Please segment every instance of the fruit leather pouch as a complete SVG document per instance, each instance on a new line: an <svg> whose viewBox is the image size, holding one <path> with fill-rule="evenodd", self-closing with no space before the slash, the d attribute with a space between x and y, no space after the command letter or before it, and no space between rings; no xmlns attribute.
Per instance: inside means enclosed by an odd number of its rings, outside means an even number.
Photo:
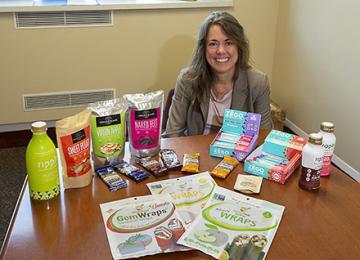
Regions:
<svg viewBox="0 0 360 260"><path fill-rule="evenodd" d="M86 109L81 112L73 116L68 117L58 121L56 121L56 130L57 142L59 149L62 168L62 175L64 188L77 188L86 186L90 184L92 179L93 173L90 161L90 148L91 140L90 125L91 109Z"/></svg>
<svg viewBox="0 0 360 260"><path fill-rule="evenodd" d="M89 108L92 110L91 123L91 129L93 149L93 160L95 169L109 165L114 165L120 162L124 153L125 131L125 115L127 108L127 102L122 98L98 102L89 104Z"/></svg>
<svg viewBox="0 0 360 260"><path fill-rule="evenodd" d="M151 92L146 94L128 94L123 96L127 100L129 109L128 108L127 116L130 150L131 154L137 157L144 157L157 155L160 149L162 117L164 93L160 90L155 92Z"/></svg>
<svg viewBox="0 0 360 260"><path fill-rule="evenodd" d="M176 206L180 219L186 226L190 225L201 212L202 208L204 207L212 192L217 183L214 180L207 171L199 174L194 175L148 183L147 185L149 189L152 194L169 194L173 202Z"/></svg>
<svg viewBox="0 0 360 260"><path fill-rule="evenodd" d="M281 220L284 209L283 206L263 200L257 199L240 194L218 186L216 186L213 191L207 203L193 223L188 228L177 243L197 249L217 259L264 259L268 251Z"/></svg>
<svg viewBox="0 0 360 260"><path fill-rule="evenodd" d="M101 211L112 255L114 259L118 259L133 258L148 255L152 255L160 253L164 253L189 250L189 248L176 244L179 237L185 232L185 228L179 219L176 207L171 201L169 195L152 195L136 197L100 204Z"/></svg>

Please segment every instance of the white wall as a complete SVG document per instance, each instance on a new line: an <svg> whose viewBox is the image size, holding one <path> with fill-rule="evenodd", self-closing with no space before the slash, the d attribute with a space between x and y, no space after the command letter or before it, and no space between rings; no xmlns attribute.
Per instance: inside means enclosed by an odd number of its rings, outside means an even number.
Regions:
<svg viewBox="0 0 360 260"><path fill-rule="evenodd" d="M359 152L360 144L360 104L359 100L360 94L359 84L360 80L360 0L280 0L275 54L273 70L272 95L275 100L287 109L287 117L293 124L308 133L317 132L322 121L330 121L335 123L337 140L335 153L345 164L349 170L359 174L360 168Z"/></svg>

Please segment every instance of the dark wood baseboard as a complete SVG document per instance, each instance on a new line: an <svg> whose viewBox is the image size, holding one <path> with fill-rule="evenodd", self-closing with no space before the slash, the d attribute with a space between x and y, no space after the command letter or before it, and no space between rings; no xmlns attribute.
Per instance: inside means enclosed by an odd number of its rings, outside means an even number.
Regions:
<svg viewBox="0 0 360 260"><path fill-rule="evenodd" d="M27 145L30 140L32 136L31 130L22 130L20 131L8 132L0 133L0 148L7 148L16 147L27 146ZM57 147L55 128L53 126L52 128L48 128L47 133Z"/></svg>

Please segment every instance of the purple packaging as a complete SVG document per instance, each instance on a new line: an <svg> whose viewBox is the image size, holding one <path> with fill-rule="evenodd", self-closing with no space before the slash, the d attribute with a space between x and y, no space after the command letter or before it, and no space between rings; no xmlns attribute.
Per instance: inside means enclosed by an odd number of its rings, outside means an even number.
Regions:
<svg viewBox="0 0 360 260"><path fill-rule="evenodd" d="M210 146L210 156L218 157L223 158L225 155L235 157L238 161L242 161L255 147L257 143L259 132L261 119L261 115L259 114L229 109L226 109L224 115L224 121L222 127L212 142ZM227 138L229 139L225 141L229 143L226 145L218 140L223 140L223 136L228 136L236 136L240 137L236 140L232 138ZM231 145L232 141L234 145Z"/></svg>
<svg viewBox="0 0 360 260"><path fill-rule="evenodd" d="M145 94L131 94L123 95L128 102L127 123L129 135L130 153L137 157L146 157L156 155L160 151L161 137L162 114L164 97L162 89L161 91L152 92Z"/></svg>

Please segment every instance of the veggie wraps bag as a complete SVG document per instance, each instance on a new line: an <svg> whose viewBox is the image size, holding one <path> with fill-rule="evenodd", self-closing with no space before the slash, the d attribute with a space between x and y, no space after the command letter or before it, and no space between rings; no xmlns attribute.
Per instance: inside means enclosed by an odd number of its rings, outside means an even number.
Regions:
<svg viewBox="0 0 360 260"><path fill-rule="evenodd" d="M127 117L129 137L130 149L131 154L137 157L146 157L155 155L159 153L161 141L161 135L162 115L164 94L162 90L157 91L144 94L128 94L124 96L128 103L128 110Z"/></svg>
<svg viewBox="0 0 360 260"><path fill-rule="evenodd" d="M170 179L154 182L148 183L147 185L149 189L152 194L169 194L174 204L176 205L179 216L181 220L185 225L187 227L195 220L197 215L201 214L202 209L205 205L216 185L216 183L207 171L196 175L187 176L183 177Z"/></svg>
<svg viewBox="0 0 360 260"><path fill-rule="evenodd" d="M59 149L62 168L62 175L64 187L65 189L70 188L77 188L87 186L91 182L93 174L90 159L90 146L91 142L90 123L91 109L86 109L81 112L73 116L68 117L58 121L56 121L56 130L57 142Z"/></svg>
<svg viewBox="0 0 360 260"><path fill-rule="evenodd" d="M267 201L256 199L216 186L201 214L195 220L179 240L178 243L184 245L197 249L217 259L240 259L255 260L264 259L268 251L281 220L284 209L284 207Z"/></svg>
<svg viewBox="0 0 360 260"><path fill-rule="evenodd" d="M133 197L125 199L102 204L100 206L112 255L114 259L120 259L131 258L162 253L189 250L189 248L179 245L176 243L180 236L184 233L185 229L178 217L177 210L175 206L168 195L149 195L147 196Z"/></svg>
<svg viewBox="0 0 360 260"><path fill-rule="evenodd" d="M117 99L108 100L89 104L89 108L92 110L91 123L91 130L93 149L94 156L93 157L94 165L95 169L103 166L114 165L120 162L124 153L125 135L125 115L127 108L127 102L122 97Z"/></svg>

